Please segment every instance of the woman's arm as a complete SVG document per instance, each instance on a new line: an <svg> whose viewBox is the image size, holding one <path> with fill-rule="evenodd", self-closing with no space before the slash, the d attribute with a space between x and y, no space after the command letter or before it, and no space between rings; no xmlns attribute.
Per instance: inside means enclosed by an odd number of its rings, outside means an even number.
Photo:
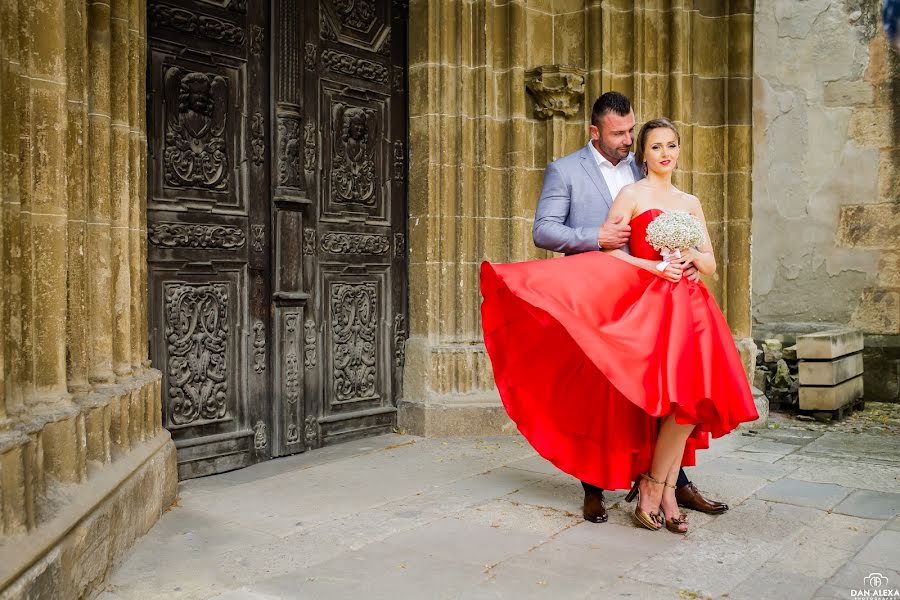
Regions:
<svg viewBox="0 0 900 600"><path fill-rule="evenodd" d="M693 215L700 221L704 235L704 239L698 247L682 251L682 258L677 261L684 266L692 263L701 274L706 275L710 275L716 272L717 266L705 218L700 201L694 196L690 196L694 205L689 212Z"/></svg>

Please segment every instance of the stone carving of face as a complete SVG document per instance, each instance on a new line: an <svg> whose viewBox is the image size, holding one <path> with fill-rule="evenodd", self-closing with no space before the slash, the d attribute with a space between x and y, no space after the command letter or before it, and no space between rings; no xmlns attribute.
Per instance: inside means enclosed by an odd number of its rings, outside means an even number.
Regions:
<svg viewBox="0 0 900 600"><path fill-rule="evenodd" d="M365 142L367 135L366 113L361 109L357 108L352 108L347 110L345 117L345 135L348 139L352 139L358 142Z"/></svg>

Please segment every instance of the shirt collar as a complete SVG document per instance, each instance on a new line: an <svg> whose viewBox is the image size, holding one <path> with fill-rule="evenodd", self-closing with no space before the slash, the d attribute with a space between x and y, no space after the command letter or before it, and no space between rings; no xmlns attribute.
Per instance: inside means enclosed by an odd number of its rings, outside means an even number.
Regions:
<svg viewBox="0 0 900 600"><path fill-rule="evenodd" d="M631 161L633 161L633 154L629 153L628 157L622 160L616 165L614 165L599 152L593 144L591 139L587 144L591 151L598 165L606 164L611 168L616 168L623 163L630 166Z"/></svg>

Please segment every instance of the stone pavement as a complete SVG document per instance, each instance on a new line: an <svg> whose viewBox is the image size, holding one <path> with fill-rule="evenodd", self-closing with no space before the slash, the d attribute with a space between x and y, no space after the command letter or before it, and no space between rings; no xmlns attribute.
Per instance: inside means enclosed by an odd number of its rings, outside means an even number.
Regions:
<svg viewBox="0 0 900 600"><path fill-rule="evenodd" d="M836 430L777 416L768 429L753 434L736 433L715 442L689 474L703 491L733 507L718 518L691 512L691 532L686 537L634 528L622 492L609 494L613 506L608 524L589 524L580 518L581 489L578 482L535 455L521 437L482 439L430 439L392 435L348 443L210 478L181 483L179 501L136 546L111 578L100 600L128 600L149 598L239 600L362 598L368 599L685 598L773 599L850 598L878 573L888 579L881 589L900 590L900 433L894 426Z"/></svg>

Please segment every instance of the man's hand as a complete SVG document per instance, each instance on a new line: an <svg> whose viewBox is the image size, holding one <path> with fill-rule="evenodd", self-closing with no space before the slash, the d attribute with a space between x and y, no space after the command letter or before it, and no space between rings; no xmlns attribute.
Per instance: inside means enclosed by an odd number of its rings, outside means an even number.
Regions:
<svg viewBox="0 0 900 600"><path fill-rule="evenodd" d="M598 242L601 248L606 249L618 249L625 245L629 240L631 229L629 224L622 224L623 216L620 215L615 218L606 222L599 228L598 235Z"/></svg>

